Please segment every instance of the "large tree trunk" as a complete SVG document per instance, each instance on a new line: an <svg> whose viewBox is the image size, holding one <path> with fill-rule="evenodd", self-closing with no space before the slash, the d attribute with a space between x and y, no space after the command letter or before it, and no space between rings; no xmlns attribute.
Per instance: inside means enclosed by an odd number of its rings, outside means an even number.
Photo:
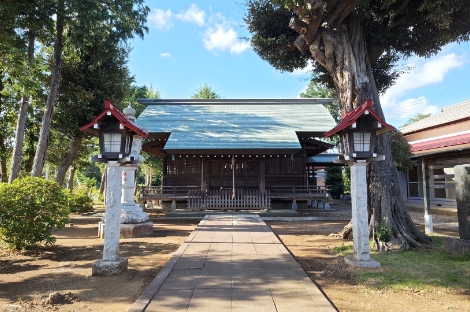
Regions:
<svg viewBox="0 0 470 312"><path fill-rule="evenodd" d="M301 34L296 43L299 49L305 50L305 45L317 62L327 69L335 84L338 100L343 114L362 104L368 99L373 99L373 109L380 117L384 118L379 99L365 45L362 24L353 11L354 1L341 1L345 5L335 14L328 13L336 20L330 20L330 24L316 25L316 21L305 22L293 17L290 26ZM400 240L402 248L420 247L433 241L414 225L405 208L400 192L398 174L392 159L388 133L379 137L376 148L377 153L385 155L385 161L370 163L368 167L368 207L370 218L370 223L369 227L372 233L376 226L383 218L387 218L388 225L393 229L394 238ZM352 227L348 226L342 234L346 237L350 237ZM323 7L319 7L317 13L314 12L313 16L321 16ZM305 16L306 13L298 10L300 16Z"/></svg>
<svg viewBox="0 0 470 312"><path fill-rule="evenodd" d="M1 152L0 155L2 155L1 158L0 163L1 161L1 178L0 182L7 182L8 178L7 177L7 160L6 155L5 140L3 135L1 133L0 135L0 148Z"/></svg>
<svg viewBox="0 0 470 312"><path fill-rule="evenodd" d="M78 136L80 137L76 137L72 140L71 145L66 157L59 166L55 181L60 185L64 185L65 179L66 174L69 168L77 157L78 151L81 145L82 141L82 136Z"/></svg>
<svg viewBox="0 0 470 312"><path fill-rule="evenodd" d="M76 166L74 165L72 165L70 169L70 173L67 185L68 190L71 192L73 191L74 185L74 179L76 171Z"/></svg>
<svg viewBox="0 0 470 312"><path fill-rule="evenodd" d="M11 183L18 177L20 171L21 163L22 152L24 143L24 135L27 117L28 113L29 101L29 95L25 95L22 97L20 110L18 114L18 118L16 127L16 131L15 140L11 163L10 169L10 173L8 182ZM28 35L28 53L27 58L29 69L31 69L33 65L34 59L34 48L35 38L34 34L30 28Z"/></svg>
<svg viewBox="0 0 470 312"><path fill-rule="evenodd" d="M56 19L56 37L54 46L53 65L50 91L47 100L43 118L42 121L38 145L36 151L35 159L31 175L37 177L41 176L44 167L49 135L51 126L54 107L57 101L60 85L61 73L63 40L64 18L64 1L60 0L58 6L58 13Z"/></svg>

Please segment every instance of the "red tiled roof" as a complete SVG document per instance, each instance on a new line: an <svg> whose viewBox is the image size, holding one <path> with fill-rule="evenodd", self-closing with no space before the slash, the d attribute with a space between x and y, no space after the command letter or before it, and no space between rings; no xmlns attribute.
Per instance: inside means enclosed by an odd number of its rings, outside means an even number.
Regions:
<svg viewBox="0 0 470 312"><path fill-rule="evenodd" d="M85 131L90 128L97 124L99 120L109 112L117 119L118 119L123 126L133 131L144 138L147 138L148 134L145 130L141 128L128 119L120 110L113 106L111 102L105 99L105 110L100 114L90 123L80 128L81 131Z"/></svg>
<svg viewBox="0 0 470 312"><path fill-rule="evenodd" d="M459 135L445 138L411 144L410 143L410 148L411 152L425 151L428 150L446 147L456 146L466 144L470 144L470 134L462 134L464 135Z"/></svg>
<svg viewBox="0 0 470 312"><path fill-rule="evenodd" d="M324 134L324 137L330 137L338 132L347 128L354 124L360 117L368 111L371 115L375 117L378 123L382 125L381 129L377 130L377 134L384 133L395 129L394 127L386 123L371 109L372 105L372 100L370 99L365 102L365 103L344 115L342 116L342 120L332 129Z"/></svg>

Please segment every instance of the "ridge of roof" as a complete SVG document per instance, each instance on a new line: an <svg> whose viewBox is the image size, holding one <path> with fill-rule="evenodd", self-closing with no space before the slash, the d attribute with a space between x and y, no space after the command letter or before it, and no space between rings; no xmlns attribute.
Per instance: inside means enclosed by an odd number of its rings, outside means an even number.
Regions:
<svg viewBox="0 0 470 312"><path fill-rule="evenodd" d="M80 131L85 131L89 128L97 124L100 119L109 112L117 119L121 122L122 125L132 130L144 138L147 138L148 132L146 131L138 125L129 120L127 117L108 100L104 101L105 106L105 110L96 117L93 121L86 125L80 128Z"/></svg>
<svg viewBox="0 0 470 312"><path fill-rule="evenodd" d="M404 134L409 134L420 131L446 124L460 120L465 119L470 117L470 100L462 102L442 108L440 112L401 128L400 131Z"/></svg>
<svg viewBox="0 0 470 312"><path fill-rule="evenodd" d="M275 105L298 104L311 104L316 105L321 104L325 104L333 102L335 100L332 98L297 98L295 99L137 99L138 103L146 105Z"/></svg>

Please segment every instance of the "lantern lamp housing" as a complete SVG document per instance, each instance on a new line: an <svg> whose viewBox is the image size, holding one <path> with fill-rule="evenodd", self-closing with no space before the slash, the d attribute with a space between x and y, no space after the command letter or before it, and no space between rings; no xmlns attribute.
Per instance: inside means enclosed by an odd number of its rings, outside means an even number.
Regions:
<svg viewBox="0 0 470 312"><path fill-rule="evenodd" d="M112 105L110 101L105 101L105 110L99 115L89 124L79 129L98 137L99 141L100 155L90 157L92 161L100 162L117 161L121 163L132 163L133 161L131 156L133 137L134 135L138 135L146 139L149 133L135 124L120 111Z"/></svg>
<svg viewBox="0 0 470 312"><path fill-rule="evenodd" d="M379 161L384 159L383 155L378 156L374 151L377 135L396 129L394 127L387 124L371 109L372 105L372 100L367 100L364 104L351 111L343 116L341 122L323 136L328 137L337 134L340 138L340 143L342 156L335 162L344 163L355 162L356 160Z"/></svg>
<svg viewBox="0 0 470 312"><path fill-rule="evenodd" d="M98 122L99 126L98 134L101 159L106 161L113 160L118 160L128 157L131 152L133 135L133 131L125 127L123 127L119 120L111 116L107 116Z"/></svg>

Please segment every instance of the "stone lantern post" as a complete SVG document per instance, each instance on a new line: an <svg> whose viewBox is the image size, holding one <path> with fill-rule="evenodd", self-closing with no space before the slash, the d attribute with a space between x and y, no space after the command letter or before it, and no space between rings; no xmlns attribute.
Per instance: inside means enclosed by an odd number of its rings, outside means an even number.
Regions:
<svg viewBox="0 0 470 312"><path fill-rule="evenodd" d="M131 161L122 166L122 186L121 209L121 214L120 218L121 226L121 237L134 237L151 233L153 232L153 223L149 219L148 214L144 212L142 208L134 202L134 196L137 183L135 174L137 169L139 168L144 159L142 155L140 155L142 148L142 136L135 134L132 141L132 146L130 155ZM124 114L130 121L135 122L135 111L130 105L122 111Z"/></svg>
<svg viewBox="0 0 470 312"><path fill-rule="evenodd" d="M372 105L372 100L367 100L364 104L351 111L343 116L341 122L329 132L325 133L325 138L336 134L340 135L342 155L335 159L335 163L339 163L348 164L351 168L351 192L352 214L353 239L354 247L354 258L345 257L347 264L359 267L372 268L380 267L380 263L370 258L369 237L369 231L366 170L368 162L384 160L384 155L377 155L374 150L376 136L395 129L394 127L387 124L371 109Z"/></svg>
<svg viewBox="0 0 470 312"><path fill-rule="evenodd" d="M123 175L122 165L132 164L134 160L132 153L133 140L134 136L139 135L145 138L148 133L136 125L111 104L109 101L105 101L105 110L90 123L79 129L99 137L100 154L91 157L91 160L107 164L107 173L108 181L106 189L106 205L103 255L102 259L94 262L92 266L92 276L101 276L118 275L127 270L128 264L128 258L124 257L119 257L119 249L121 210L121 198L123 193L121 184ZM142 161L139 157L136 162Z"/></svg>

